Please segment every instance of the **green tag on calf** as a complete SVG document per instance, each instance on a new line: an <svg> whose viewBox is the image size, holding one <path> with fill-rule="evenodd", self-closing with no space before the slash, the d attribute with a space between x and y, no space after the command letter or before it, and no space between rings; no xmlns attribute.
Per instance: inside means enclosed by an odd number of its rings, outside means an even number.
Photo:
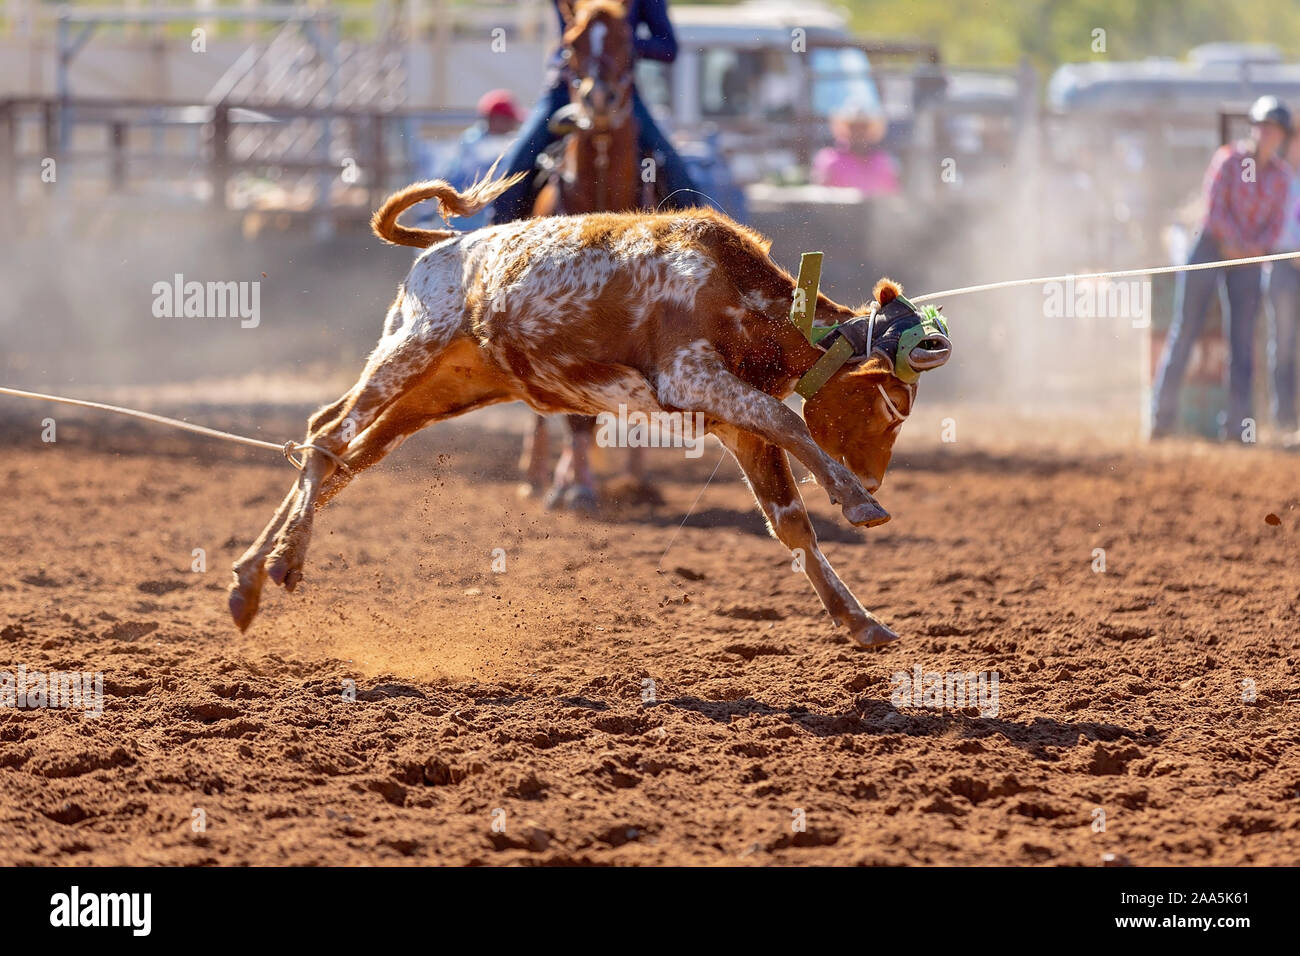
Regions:
<svg viewBox="0 0 1300 956"><path fill-rule="evenodd" d="M818 294L823 256L823 252L806 252L801 255L800 269L790 315L792 321L809 341L813 341L813 322Z"/></svg>

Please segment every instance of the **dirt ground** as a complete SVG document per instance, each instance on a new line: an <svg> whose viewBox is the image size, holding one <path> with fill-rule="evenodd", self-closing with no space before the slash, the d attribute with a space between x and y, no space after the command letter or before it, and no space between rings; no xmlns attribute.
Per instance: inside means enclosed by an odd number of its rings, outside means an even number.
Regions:
<svg viewBox="0 0 1300 956"><path fill-rule="evenodd" d="M513 436L452 422L415 438L320 515L303 586L294 596L271 588L248 635L235 631L224 607L229 565L264 525L294 475L275 455L97 419L61 426L58 443L43 446L34 427L7 434L0 466L0 669L103 671L106 702L99 718L67 710L0 710L0 864L1076 864L1290 864L1300 862L1300 746L1296 458L1279 452L1178 445L1057 449L905 441L879 497L894 521L864 534L846 526L818 488L804 486L829 558L864 602L904 635L886 651L860 652L830 625L806 581L766 532L735 466L728 458L700 494L721 453L713 444L695 461L657 453L665 506L615 507L595 522L547 514L513 495ZM997 713L892 704L895 673L996 672ZM207 571L191 570L200 547Z"/></svg>

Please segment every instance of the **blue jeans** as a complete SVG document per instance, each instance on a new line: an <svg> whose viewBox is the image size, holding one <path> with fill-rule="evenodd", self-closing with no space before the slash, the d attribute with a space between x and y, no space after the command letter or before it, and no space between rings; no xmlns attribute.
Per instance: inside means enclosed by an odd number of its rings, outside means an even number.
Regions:
<svg viewBox="0 0 1300 956"><path fill-rule="evenodd" d="M1300 422L1297 417L1297 347L1300 328L1300 272L1293 259L1272 263L1267 283L1267 307L1269 322L1268 358L1274 387L1272 409L1274 420L1279 426L1288 430L1295 430Z"/></svg>
<svg viewBox="0 0 1300 956"><path fill-rule="evenodd" d="M1218 294L1224 307L1229 357L1227 432L1231 436L1240 432L1242 419L1251 417L1254 327L1261 297L1260 268L1257 264L1179 273L1176 282L1174 317L1161 359L1155 387L1152 424L1154 432L1170 432L1177 423L1179 393L1194 346L1203 329L1212 294ZM1204 232L1198 239L1189 257L1188 265L1224 259L1215 240ZM1220 289L1221 281L1226 290L1226 304Z"/></svg>
<svg viewBox="0 0 1300 956"><path fill-rule="evenodd" d="M546 90L521 127L517 139L506 157L504 176L520 172L529 173L527 177L497 198L493 205L493 222L500 224L529 216L534 198L534 173L537 157L557 139L546 124L555 112L570 102L568 84L562 77ZM673 197L667 205L681 207L699 204L700 197L692 192L678 192L695 188L683 161L667 138L658 127L638 92L633 89L632 110L638 126L638 145L642 154L657 156L657 175L664 195Z"/></svg>

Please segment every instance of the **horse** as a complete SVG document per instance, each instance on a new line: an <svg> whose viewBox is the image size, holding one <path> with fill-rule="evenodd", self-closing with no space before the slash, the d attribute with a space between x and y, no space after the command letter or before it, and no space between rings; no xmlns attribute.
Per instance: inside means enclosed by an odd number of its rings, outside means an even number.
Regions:
<svg viewBox="0 0 1300 956"><path fill-rule="evenodd" d="M561 155L533 204L532 216L632 211L653 206L654 182L642 182L637 127L632 108L635 50L626 8L620 0L573 0L558 4L564 24L563 55L570 78L570 103L551 118L551 130L565 135ZM589 454L594 440L595 418L586 415L565 415L569 440L560 457L544 499L547 508L564 507L577 511L594 511L597 502ZM526 438L521 463L527 477L520 491L527 497L538 493L547 483L546 471L550 448L545 416L536 415L531 433ZM640 503L662 504L662 498L645 477L644 448L628 449L627 477L622 483L621 496Z"/></svg>

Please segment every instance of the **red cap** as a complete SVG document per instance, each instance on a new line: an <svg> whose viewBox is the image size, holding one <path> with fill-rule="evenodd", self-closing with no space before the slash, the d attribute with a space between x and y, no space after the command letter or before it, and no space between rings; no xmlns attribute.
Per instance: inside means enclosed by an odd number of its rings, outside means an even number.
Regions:
<svg viewBox="0 0 1300 956"><path fill-rule="evenodd" d="M495 115L506 116L517 122L521 122L524 118L517 106L513 94L507 89L497 89L486 93L478 100L477 111L480 116L487 117Z"/></svg>

